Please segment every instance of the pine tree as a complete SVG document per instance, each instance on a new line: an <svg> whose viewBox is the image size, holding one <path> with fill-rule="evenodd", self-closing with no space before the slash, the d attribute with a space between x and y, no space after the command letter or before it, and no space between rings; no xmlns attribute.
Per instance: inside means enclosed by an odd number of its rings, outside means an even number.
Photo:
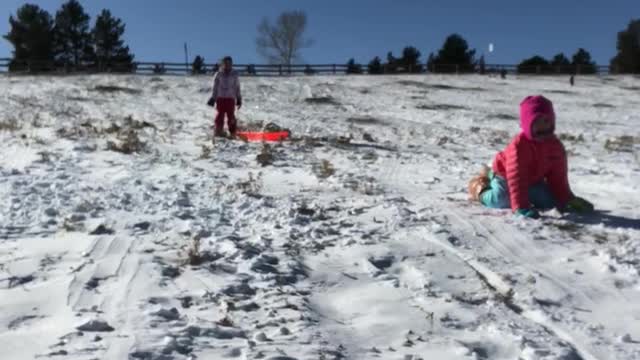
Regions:
<svg viewBox="0 0 640 360"><path fill-rule="evenodd" d="M101 13L97 18L92 33L95 44L95 51L98 64L100 70L120 71L125 72L131 71L135 66L132 64L134 56L130 52L129 47L124 45L123 37L126 25L118 18L113 17L110 11L105 9Z"/></svg>
<svg viewBox="0 0 640 360"><path fill-rule="evenodd" d="M56 59L59 64L70 64L77 67L95 60L95 54L93 44L93 40L89 28L90 17L85 12L81 4L76 0L68 0L56 14L54 30L54 50L56 55Z"/></svg>
<svg viewBox="0 0 640 360"><path fill-rule="evenodd" d="M18 9L16 17L10 16L9 20L10 24L10 31L3 37L13 45L14 49L13 54L13 58L9 66L10 71L22 71L26 70L35 71L39 71L50 70L53 60L53 22L50 14L36 5L27 4Z"/></svg>
<svg viewBox="0 0 640 360"><path fill-rule="evenodd" d="M485 59L484 55L482 55L479 60L478 63L478 70L480 74L484 75L486 72L486 66Z"/></svg>
<svg viewBox="0 0 640 360"><path fill-rule="evenodd" d="M405 71L413 73L418 73L422 71L422 66L419 59L420 59L421 55L420 51L416 47L408 46L403 49L403 53L402 57L399 61L404 68Z"/></svg>
<svg viewBox="0 0 640 360"><path fill-rule="evenodd" d="M192 74L195 75L202 74L206 73L206 71L204 63L205 63L204 58L199 55L195 57L195 58L192 65Z"/></svg>
<svg viewBox="0 0 640 360"><path fill-rule="evenodd" d="M381 60L377 55L368 65L368 73L371 74L382 74L383 72L383 68Z"/></svg>
<svg viewBox="0 0 640 360"><path fill-rule="evenodd" d="M593 74L597 73L597 68L596 63L592 61L590 53L583 48L579 48L572 58L572 64L578 73L583 74Z"/></svg>
<svg viewBox="0 0 640 360"><path fill-rule="evenodd" d="M394 73L397 71L398 63L398 59L394 56L392 52L391 51L387 53L387 62L384 66L384 73Z"/></svg>
<svg viewBox="0 0 640 360"><path fill-rule="evenodd" d="M544 58L540 56L535 56L524 60L518 65L517 70L518 68L518 73L525 74L547 73L551 73L552 69L550 63Z"/></svg>
<svg viewBox="0 0 640 360"><path fill-rule="evenodd" d="M461 36L457 34L453 34L448 36L438 54L433 61L435 65L438 65L443 68L438 71L447 72L453 72L457 71L464 72L471 72L475 67L475 50L470 50L467 41Z"/></svg>
<svg viewBox="0 0 640 360"><path fill-rule="evenodd" d="M434 73L436 72L435 61L435 55L432 53L430 53L426 65L428 71L432 73Z"/></svg>
<svg viewBox="0 0 640 360"><path fill-rule="evenodd" d="M554 69L555 73L565 73L563 74L573 73L573 68L570 61L564 54L565 53L559 53L553 57L550 64Z"/></svg>
<svg viewBox="0 0 640 360"><path fill-rule="evenodd" d="M354 59L352 58L348 61L347 66L346 74L360 74L363 72L362 67L360 64L356 64Z"/></svg>
<svg viewBox="0 0 640 360"><path fill-rule="evenodd" d="M611 61L612 71L622 73L640 73L640 19L636 19L631 21L626 29L618 33L617 38L617 54Z"/></svg>

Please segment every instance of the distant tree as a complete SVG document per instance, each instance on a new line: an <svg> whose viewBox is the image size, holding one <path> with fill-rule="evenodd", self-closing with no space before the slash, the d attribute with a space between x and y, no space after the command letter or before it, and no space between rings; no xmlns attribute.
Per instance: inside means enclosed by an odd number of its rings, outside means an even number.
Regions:
<svg viewBox="0 0 640 360"><path fill-rule="evenodd" d="M376 56L368 65L368 73L371 74L381 74L384 72L382 62L380 58L381 57Z"/></svg>
<svg viewBox="0 0 640 360"><path fill-rule="evenodd" d="M93 39L90 32L90 17L84 10L83 6L76 0L69 0L56 12L54 31L54 48L56 60L59 64L70 64L76 67L88 63L93 63L95 60L95 53L93 45Z"/></svg>
<svg viewBox="0 0 640 360"><path fill-rule="evenodd" d="M468 72L473 71L475 64L475 49L470 50L467 41L461 36L457 34L453 34L448 36L438 54L433 60L434 64L438 66L438 72L454 72L458 70L461 72ZM448 65L447 67L443 67L442 65Z"/></svg>
<svg viewBox="0 0 640 360"><path fill-rule="evenodd" d="M156 74L164 74L166 73L166 69L164 63L160 63L154 65L153 73Z"/></svg>
<svg viewBox="0 0 640 360"><path fill-rule="evenodd" d="M559 53L553 57L550 63L550 64L554 69L555 72L560 73L571 73L573 72L573 68L570 61L564 54L565 53Z"/></svg>
<svg viewBox="0 0 640 360"><path fill-rule="evenodd" d="M53 21L50 14L36 5L26 4L19 8L15 16L9 17L10 28L9 32L3 37L14 46L13 58L9 66L10 71L21 71L26 70L37 71L46 70L54 59L53 46Z"/></svg>
<svg viewBox="0 0 640 360"><path fill-rule="evenodd" d="M631 20L626 30L619 32L617 36L617 54L611 61L612 70L622 73L640 73L640 19Z"/></svg>
<svg viewBox="0 0 640 360"><path fill-rule="evenodd" d="M360 74L363 72L362 67L360 64L356 64L355 60L352 58L348 61L347 66L346 74Z"/></svg>
<svg viewBox="0 0 640 360"><path fill-rule="evenodd" d="M566 57L564 53L559 53L553 57L551 61L551 65L556 66L564 66L571 65L571 64L570 60Z"/></svg>
<svg viewBox="0 0 640 360"><path fill-rule="evenodd" d="M549 64L553 69L555 73L565 74L569 74L574 72L574 68L571 64L571 61L562 53L558 53L552 58Z"/></svg>
<svg viewBox="0 0 640 360"><path fill-rule="evenodd" d="M206 73L205 64L204 58L199 55L197 55L194 60L192 64L192 74L195 75L204 74Z"/></svg>
<svg viewBox="0 0 640 360"><path fill-rule="evenodd" d="M597 73L596 63L592 61L590 53L583 48L579 48L572 58L572 64L580 74L593 74Z"/></svg>
<svg viewBox="0 0 640 360"><path fill-rule="evenodd" d="M535 56L524 60L519 64L517 68L519 73L524 74L547 73L551 73L552 69L549 61L544 58L540 56Z"/></svg>
<svg viewBox="0 0 640 360"><path fill-rule="evenodd" d="M387 73L396 73L400 64L399 59L395 57L391 51L390 50L387 54L387 61L384 65L384 72Z"/></svg>
<svg viewBox="0 0 640 360"><path fill-rule="evenodd" d="M478 63L478 70L480 74L484 75L486 72L486 64L484 55L482 55L479 60Z"/></svg>
<svg viewBox="0 0 640 360"><path fill-rule="evenodd" d="M420 63L420 59L421 55L420 51L416 48L411 46L408 46L403 49L402 56L397 62L404 68L404 71L415 73L418 73L422 71L422 66Z"/></svg>
<svg viewBox="0 0 640 360"><path fill-rule="evenodd" d="M307 17L305 13L300 11L281 12L275 23L271 23L268 18L264 18L258 27L258 36L256 40L256 44L258 53L271 63L278 64L290 65L301 58L301 50L311 46L313 42L309 39L305 38L304 33L306 29L307 21Z"/></svg>
<svg viewBox="0 0 640 360"><path fill-rule="evenodd" d="M130 52L129 47L124 45L123 35L127 26L118 18L113 17L110 11L105 9L101 13L97 18L92 33L97 61L100 70L107 69L117 71L130 71L134 68L133 63L134 56Z"/></svg>
<svg viewBox="0 0 640 360"><path fill-rule="evenodd" d="M426 65L428 71L433 73L436 72L435 63L435 55L432 53L430 53Z"/></svg>
<svg viewBox="0 0 640 360"><path fill-rule="evenodd" d="M305 75L312 75L316 74L316 72L310 65L306 65L304 71Z"/></svg>

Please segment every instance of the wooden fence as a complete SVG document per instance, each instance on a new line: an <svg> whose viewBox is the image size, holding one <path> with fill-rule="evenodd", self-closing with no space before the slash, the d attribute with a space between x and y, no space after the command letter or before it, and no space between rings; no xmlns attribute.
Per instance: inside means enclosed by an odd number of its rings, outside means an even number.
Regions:
<svg viewBox="0 0 640 360"><path fill-rule="evenodd" d="M0 58L0 73L46 73L67 74L126 73L154 75L182 75L189 74L198 75L211 74L218 70L218 64L204 64L200 71L194 74L193 63L150 62L135 62L131 64L91 64L80 66L61 66L49 61L32 61L12 63L11 59ZM483 67L477 66L445 65L440 64L429 66L421 65L405 67L382 64L380 70L374 74L422 74L426 73L449 74L466 74L470 73L497 74L565 75L570 74L618 74L617 69L607 66L586 67L574 66L531 66L527 67L505 64L488 64ZM372 74L367 65L359 64L352 65L344 64L286 65L244 64L237 64L233 66L241 75L250 76L319 75L360 74Z"/></svg>

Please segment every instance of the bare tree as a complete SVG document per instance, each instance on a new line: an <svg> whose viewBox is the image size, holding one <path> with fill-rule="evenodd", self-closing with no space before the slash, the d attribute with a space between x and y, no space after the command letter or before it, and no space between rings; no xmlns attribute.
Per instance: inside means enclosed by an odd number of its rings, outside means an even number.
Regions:
<svg viewBox="0 0 640 360"><path fill-rule="evenodd" d="M267 18L264 18L258 27L258 36L256 40L257 50L259 54L272 63L291 65L293 61L300 59L300 53L301 49L306 48L312 45L312 40L304 38L304 33L307 23L307 17L305 13L301 11L291 11L289 12L283 12L277 19L276 23L272 24Z"/></svg>

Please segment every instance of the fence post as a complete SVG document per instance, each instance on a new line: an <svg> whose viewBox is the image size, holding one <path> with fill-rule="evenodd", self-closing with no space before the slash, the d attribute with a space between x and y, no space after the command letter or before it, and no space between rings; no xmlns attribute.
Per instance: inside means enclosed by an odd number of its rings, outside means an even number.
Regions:
<svg viewBox="0 0 640 360"><path fill-rule="evenodd" d="M576 68L576 72L577 74L581 74L581 64L578 64Z"/></svg>
<svg viewBox="0 0 640 360"><path fill-rule="evenodd" d="M278 65L279 71L279 75L282 76L282 64L280 64Z"/></svg>
<svg viewBox="0 0 640 360"><path fill-rule="evenodd" d="M335 76L336 72L336 64L333 64L333 73Z"/></svg>
<svg viewBox="0 0 640 360"><path fill-rule="evenodd" d="M536 73L539 74L541 73L541 67L542 66L538 65L536 67Z"/></svg>

